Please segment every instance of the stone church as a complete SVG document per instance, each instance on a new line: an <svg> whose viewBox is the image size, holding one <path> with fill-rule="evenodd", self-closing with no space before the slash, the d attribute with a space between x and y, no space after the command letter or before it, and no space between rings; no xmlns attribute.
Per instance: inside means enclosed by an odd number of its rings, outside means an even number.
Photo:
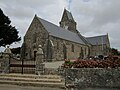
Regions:
<svg viewBox="0 0 120 90"><path fill-rule="evenodd" d="M45 61L58 61L66 59L74 59L79 58L84 59L90 56L101 55L108 55L110 46L108 34L106 35L91 37L86 37L82 36L78 30L76 29L77 24L72 15L68 10L64 9L63 15L60 22L59 21L60 26L58 26L37 16L36 14L32 21L32 22L27 31L24 37L24 41L22 45L21 53L21 57L25 59L35 59L36 57L36 53L38 49L38 46L41 45L43 50L43 57Z"/></svg>

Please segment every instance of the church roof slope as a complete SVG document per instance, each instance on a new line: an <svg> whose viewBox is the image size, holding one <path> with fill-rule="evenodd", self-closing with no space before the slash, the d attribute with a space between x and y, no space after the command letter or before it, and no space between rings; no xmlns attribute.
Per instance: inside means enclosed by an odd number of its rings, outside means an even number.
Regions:
<svg viewBox="0 0 120 90"><path fill-rule="evenodd" d="M38 17L38 18L44 27L49 33L52 37L53 36L63 39L67 40L78 43L82 44L86 44L84 42L77 34L70 31L62 28L56 25L49 22Z"/></svg>
<svg viewBox="0 0 120 90"><path fill-rule="evenodd" d="M107 44L106 43L107 39L107 35L103 35L99 36L91 37L86 37L86 38L90 44L95 45Z"/></svg>
<svg viewBox="0 0 120 90"><path fill-rule="evenodd" d="M88 40L82 35L81 35L79 31L77 30L78 35L82 40L82 42L83 40L85 44L89 44Z"/></svg>

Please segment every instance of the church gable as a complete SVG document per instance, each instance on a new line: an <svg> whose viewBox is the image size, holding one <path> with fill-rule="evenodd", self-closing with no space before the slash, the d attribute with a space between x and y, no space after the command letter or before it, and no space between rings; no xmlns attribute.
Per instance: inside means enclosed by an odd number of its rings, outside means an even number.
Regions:
<svg viewBox="0 0 120 90"><path fill-rule="evenodd" d="M28 39L30 39L33 43L37 43L36 42L38 38L43 38L41 37L46 38L47 37L46 34L48 33L45 29L43 25L41 23L36 15L35 16L29 28L28 29L28 30L25 35L25 40Z"/></svg>
<svg viewBox="0 0 120 90"><path fill-rule="evenodd" d="M25 45L25 51L24 49L25 54L24 52L25 55L24 56L28 58L33 57L34 57L34 52L36 52L38 48L39 45L43 46L42 47L46 44L46 40L48 37L48 33L45 29L41 22L39 20L37 16L35 15L34 19L33 19L31 24L30 25L30 26L27 31L24 37L24 44L23 49Z"/></svg>
<svg viewBox="0 0 120 90"><path fill-rule="evenodd" d="M33 33L36 26L36 22L37 20L36 16L35 16L32 21L25 35L25 37L30 37Z"/></svg>

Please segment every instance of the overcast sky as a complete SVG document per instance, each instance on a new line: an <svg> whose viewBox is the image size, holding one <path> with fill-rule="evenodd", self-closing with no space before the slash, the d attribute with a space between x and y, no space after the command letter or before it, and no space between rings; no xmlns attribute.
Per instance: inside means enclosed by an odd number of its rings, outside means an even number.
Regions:
<svg viewBox="0 0 120 90"><path fill-rule="evenodd" d="M51 22L57 25L59 25L59 22L62 16L64 8L68 9L72 14L74 18L77 23L77 28L80 32L83 35L88 37L93 36L106 34L108 33L109 35L111 47L113 47L120 50L120 46L119 48L120 42L120 19L120 0L0 0L0 7L3 11L10 19L12 21L12 25L17 27L16 28L19 30L20 37L21 36L23 40L23 38L35 14L41 18L42 18ZM11 45L11 47L14 47L21 46L22 40L21 42L15 45ZM3 50L0 46L0 51Z"/></svg>

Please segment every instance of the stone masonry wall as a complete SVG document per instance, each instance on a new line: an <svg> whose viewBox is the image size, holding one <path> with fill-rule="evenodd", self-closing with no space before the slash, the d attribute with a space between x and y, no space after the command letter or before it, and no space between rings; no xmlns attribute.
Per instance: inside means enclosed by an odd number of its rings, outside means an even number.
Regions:
<svg viewBox="0 0 120 90"><path fill-rule="evenodd" d="M97 69L96 67L96 69L90 68L81 68L77 69L66 69L66 84L69 84L76 85L76 87L80 88L93 87L97 87L106 88L104 87L111 88L120 88L120 68L115 69L115 68L102 69L102 68Z"/></svg>
<svg viewBox="0 0 120 90"><path fill-rule="evenodd" d="M88 53L89 49L88 51L88 46L80 44L79 44L65 40L59 38L53 37L49 38L51 39L54 45L54 52L53 56L54 60L64 60L64 57L63 48L64 50L63 45L65 45L67 49L66 50L67 54L66 52L67 56L66 60L67 59L76 59L81 56L81 53L83 53L83 58L86 58L87 57L89 52ZM72 44L74 47L74 51L72 51ZM82 51L81 49L82 47Z"/></svg>
<svg viewBox="0 0 120 90"><path fill-rule="evenodd" d="M90 48L92 48L91 56L102 55L108 55L109 53L109 48L108 50L109 46L108 48L106 44L102 45L94 45Z"/></svg>

